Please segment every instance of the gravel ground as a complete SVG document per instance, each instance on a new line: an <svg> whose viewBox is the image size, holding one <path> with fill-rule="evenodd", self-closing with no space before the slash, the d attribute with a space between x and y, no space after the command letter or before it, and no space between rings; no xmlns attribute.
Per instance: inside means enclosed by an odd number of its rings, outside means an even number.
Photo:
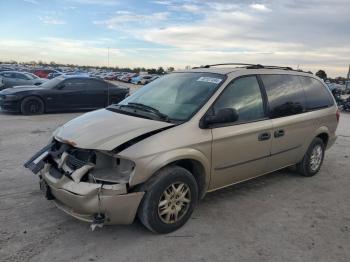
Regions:
<svg viewBox="0 0 350 262"><path fill-rule="evenodd" d="M56 209L53 204L44 199L38 187L38 178L22 167L23 162L44 145L49 139L51 132L60 125L80 114L53 114L34 116L0 114L0 261L170 261L269 261L327 261L350 262L350 192L349 188L350 184L350 114L342 114L338 133L339 137L335 145L327 152L323 167L317 176L310 178L301 177L290 171L281 171L209 194L201 202L188 222L182 229L168 235L155 235L146 230L138 221L128 226L111 226L91 232L88 224L76 220Z"/></svg>

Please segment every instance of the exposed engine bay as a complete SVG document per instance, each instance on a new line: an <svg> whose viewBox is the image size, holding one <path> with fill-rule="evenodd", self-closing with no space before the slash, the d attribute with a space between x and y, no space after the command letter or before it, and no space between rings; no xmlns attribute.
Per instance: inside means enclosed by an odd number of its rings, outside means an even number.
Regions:
<svg viewBox="0 0 350 262"><path fill-rule="evenodd" d="M35 173L37 173L46 166L50 175L58 179L64 176L71 178L75 183L84 182L103 184L127 184L129 180L130 175L134 169L134 164L132 161L115 157L111 154L107 152L75 148L73 146L54 140L54 141L30 159L25 165Z"/></svg>

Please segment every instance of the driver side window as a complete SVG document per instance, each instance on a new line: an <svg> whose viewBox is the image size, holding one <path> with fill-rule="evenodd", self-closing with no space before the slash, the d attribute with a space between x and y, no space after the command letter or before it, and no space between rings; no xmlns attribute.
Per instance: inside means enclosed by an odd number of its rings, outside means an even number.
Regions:
<svg viewBox="0 0 350 262"><path fill-rule="evenodd" d="M239 78L230 83L222 93L214 105L214 113L216 113L221 109L228 108L232 108L236 110L238 114L238 122L248 122L264 118L265 115L263 101L259 85L256 76L248 76Z"/></svg>

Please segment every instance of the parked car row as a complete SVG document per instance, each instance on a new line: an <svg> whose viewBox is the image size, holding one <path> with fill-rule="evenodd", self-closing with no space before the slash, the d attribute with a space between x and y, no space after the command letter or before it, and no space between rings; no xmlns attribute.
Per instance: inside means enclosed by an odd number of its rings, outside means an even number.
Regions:
<svg viewBox="0 0 350 262"><path fill-rule="evenodd" d="M29 66L21 65L8 65L0 64L0 72L5 72L12 71L26 73L31 73L42 79L52 79L58 76L65 75L80 75L89 76L105 80L117 80L130 83L139 84L143 85L151 82L159 77L159 75L153 74L149 74L146 72L132 73L134 72L111 71L106 69L82 69L78 67L50 67L34 68Z"/></svg>
<svg viewBox="0 0 350 262"><path fill-rule="evenodd" d="M149 83L153 81L158 78L160 77L157 75L140 75L138 76L132 77L130 81L131 83L135 84L144 85Z"/></svg>

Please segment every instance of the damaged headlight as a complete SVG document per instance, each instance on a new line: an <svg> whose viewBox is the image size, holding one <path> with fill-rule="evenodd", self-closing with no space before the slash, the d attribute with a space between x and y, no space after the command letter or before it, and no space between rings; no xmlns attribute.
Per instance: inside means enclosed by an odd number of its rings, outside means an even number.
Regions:
<svg viewBox="0 0 350 262"><path fill-rule="evenodd" d="M124 184L128 183L129 179L135 168L135 163L132 161L127 159L115 157L101 152L96 152L96 164L94 168L89 172L89 179L91 182L110 183L116 184L116 183L120 184Z"/></svg>

